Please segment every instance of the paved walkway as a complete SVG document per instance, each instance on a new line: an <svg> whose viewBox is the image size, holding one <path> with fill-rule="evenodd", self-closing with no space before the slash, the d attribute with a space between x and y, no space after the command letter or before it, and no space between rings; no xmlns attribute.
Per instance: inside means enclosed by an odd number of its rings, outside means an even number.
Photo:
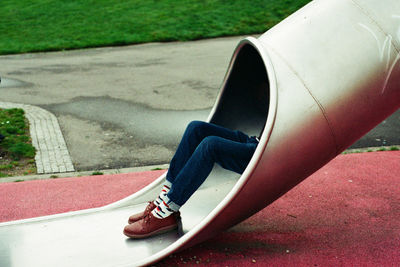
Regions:
<svg viewBox="0 0 400 267"><path fill-rule="evenodd" d="M400 259L400 195L397 191L400 187L400 151L378 152L340 155L268 207L236 226L199 245L175 254L159 262L157 266L319 266L398 266ZM0 221L7 221L83 209L98 207L118 200L135 192L158 177L163 171L152 171L123 174L31 181L20 183L0 183ZM121 242L125 242L125 238L121 230Z"/></svg>
<svg viewBox="0 0 400 267"><path fill-rule="evenodd" d="M45 53L0 56L0 75L3 79L0 89L0 101L25 104L43 108L56 116L63 134L75 169L79 171L87 171L125 168L168 163L173 154L187 123L194 119L206 119L214 103L234 49L243 36L185 42L155 43L118 47L112 47ZM400 109L352 146L354 148L400 145Z"/></svg>
<svg viewBox="0 0 400 267"><path fill-rule="evenodd" d="M1 65L0 74L5 82L0 88L0 101L33 105L51 112L57 117L70 153L75 169L82 171L136 167L169 162L186 124L192 119L206 119L215 99L234 48L242 36L190 42L154 43L121 47L110 47L58 52L0 56Z"/></svg>
<svg viewBox="0 0 400 267"><path fill-rule="evenodd" d="M5 102L0 102L0 108L20 108L24 110L30 125L30 133L33 145L36 149L36 153L35 160L38 174L45 174L56 173L71 172L75 171L63 135L61 131L56 117L51 113L41 108L30 105Z"/></svg>

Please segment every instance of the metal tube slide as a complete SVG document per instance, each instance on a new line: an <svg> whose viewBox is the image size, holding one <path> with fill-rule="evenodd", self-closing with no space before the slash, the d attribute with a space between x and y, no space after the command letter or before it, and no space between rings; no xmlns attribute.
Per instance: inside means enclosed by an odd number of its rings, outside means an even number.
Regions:
<svg viewBox="0 0 400 267"><path fill-rule="evenodd" d="M121 232L129 215L143 210L147 201L154 199L158 194L165 175L159 178L147 187L127 198L101 208L56 215L0 224L0 266L134 266L151 264L174 252L194 245L238 223L264 208L332 159L400 107L400 2L396 0L315 0L286 19L258 38L247 38L241 41L235 50L219 95L208 120L230 128L242 130L252 135L262 132L261 140L253 157L244 173L240 176L216 167L203 185L182 208L182 225L178 234L174 232L142 240L130 240L123 237Z"/></svg>

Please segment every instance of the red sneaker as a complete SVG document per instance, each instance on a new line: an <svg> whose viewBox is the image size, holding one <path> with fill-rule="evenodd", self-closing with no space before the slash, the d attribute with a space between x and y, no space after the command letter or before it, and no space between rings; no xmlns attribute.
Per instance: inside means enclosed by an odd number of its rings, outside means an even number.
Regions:
<svg viewBox="0 0 400 267"><path fill-rule="evenodd" d="M146 216L137 222L127 225L124 229L124 234L129 237L134 239L149 237L158 234L164 233L172 230L178 228L178 221L180 217L180 213L179 212L171 214L171 215L163 219L157 219L151 212Z"/></svg>
<svg viewBox="0 0 400 267"><path fill-rule="evenodd" d="M156 206L153 202L149 202L149 203L146 208L145 211L137 214L135 214L129 217L128 223L131 224L142 219L143 218L155 208Z"/></svg>

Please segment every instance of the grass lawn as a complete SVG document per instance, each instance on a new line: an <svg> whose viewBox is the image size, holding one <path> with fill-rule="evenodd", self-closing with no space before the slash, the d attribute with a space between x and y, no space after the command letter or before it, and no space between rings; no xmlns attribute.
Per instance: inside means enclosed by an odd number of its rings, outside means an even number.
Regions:
<svg viewBox="0 0 400 267"><path fill-rule="evenodd" d="M32 146L29 134L29 127L23 111L22 109L0 109L0 174L0 178L2 177L32 174L36 173L34 157L35 155L35 148Z"/></svg>
<svg viewBox="0 0 400 267"><path fill-rule="evenodd" d="M6 54L70 49L161 41L190 40L215 37L258 33L262 33L310 1L311 0L144 0L127 0L123 1L105 0L17 0L1 0L0 29L0 54Z"/></svg>

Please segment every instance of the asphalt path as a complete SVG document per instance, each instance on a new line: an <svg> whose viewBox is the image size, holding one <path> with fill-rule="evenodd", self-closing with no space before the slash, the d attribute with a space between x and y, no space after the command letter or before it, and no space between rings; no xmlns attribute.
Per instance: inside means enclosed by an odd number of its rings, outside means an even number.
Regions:
<svg viewBox="0 0 400 267"><path fill-rule="evenodd" d="M121 47L113 47L70 51L0 56L0 75L3 80L0 86L0 101L36 105L56 115L68 147L75 169L79 171L133 167L168 163L172 156L187 123L195 119L205 120L214 103L234 49L242 37L230 37L188 42L154 43ZM400 111L397 111L350 148L400 145Z"/></svg>

